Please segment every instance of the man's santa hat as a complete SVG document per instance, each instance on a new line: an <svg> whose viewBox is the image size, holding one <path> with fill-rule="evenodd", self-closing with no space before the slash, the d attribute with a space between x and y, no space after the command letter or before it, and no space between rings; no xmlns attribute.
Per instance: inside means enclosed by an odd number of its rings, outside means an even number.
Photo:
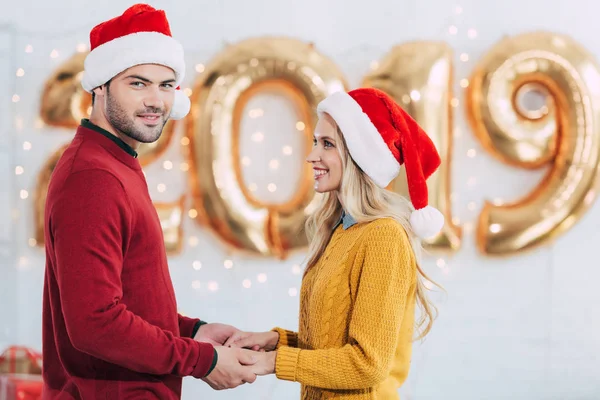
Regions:
<svg viewBox="0 0 600 400"><path fill-rule="evenodd" d="M104 84L120 73L131 67L142 64L158 64L171 68L175 72L176 86L175 97L170 117L174 119L184 118L190 110L190 99L181 91L180 87L185 75L185 64L183 46L172 37L169 24L164 11L155 9L147 4L136 4L129 8L121 15L98 25L91 30L90 37L91 50L85 59L82 86L88 92Z"/></svg>
<svg viewBox="0 0 600 400"><path fill-rule="evenodd" d="M437 234L444 225L444 217L438 210L428 204L428 191L426 180L434 173L441 163L440 157L432 141L411 116L400 107L384 92L371 88L361 88L347 92L335 92L320 103L317 109L319 114L326 113L334 119L344 136L350 155L363 172L382 188L386 188L399 173L401 165L405 165L410 199L415 209L410 218L411 227L416 235L422 238L429 238Z"/></svg>

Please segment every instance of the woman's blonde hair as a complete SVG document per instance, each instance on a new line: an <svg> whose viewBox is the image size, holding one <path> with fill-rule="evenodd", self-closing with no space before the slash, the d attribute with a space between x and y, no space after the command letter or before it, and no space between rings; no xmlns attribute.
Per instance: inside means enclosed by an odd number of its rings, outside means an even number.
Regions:
<svg viewBox="0 0 600 400"><path fill-rule="evenodd" d="M396 193L377 186L356 164L349 154L343 135L336 125L337 135L336 146L341 157L343 170L340 191L340 196L344 204L345 211L359 223L367 222L386 217L394 219L402 225L408 234L415 257L418 273L416 285L416 296L417 304L421 311L421 315L416 324L416 328L420 331L415 340L424 338L430 330L437 315L437 309L427 296L424 279L436 286L441 287L426 276L421 267L422 247L420 239L413 233L409 221L409 217L414 208L406 198ZM308 218L305 225L309 243L305 273L316 264L324 252L333 233L333 227L339 220L342 213L342 207L336 192L327 192L323 194L322 202Z"/></svg>

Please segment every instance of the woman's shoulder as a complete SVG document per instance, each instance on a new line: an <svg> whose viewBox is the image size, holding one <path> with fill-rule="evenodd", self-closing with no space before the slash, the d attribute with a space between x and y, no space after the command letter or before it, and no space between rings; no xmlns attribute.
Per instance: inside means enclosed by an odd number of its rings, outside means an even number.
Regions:
<svg viewBox="0 0 600 400"><path fill-rule="evenodd" d="M378 237L382 239L391 239L403 242L404 240L408 241L408 234L403 225L398 221L392 218L385 217L376 219L365 224L364 228L365 230L365 237L368 238Z"/></svg>

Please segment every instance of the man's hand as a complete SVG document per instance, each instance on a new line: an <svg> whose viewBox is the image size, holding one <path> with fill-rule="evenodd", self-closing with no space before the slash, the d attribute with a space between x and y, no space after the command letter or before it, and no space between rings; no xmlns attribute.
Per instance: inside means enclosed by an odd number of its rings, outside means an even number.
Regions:
<svg viewBox="0 0 600 400"><path fill-rule="evenodd" d="M214 390L220 390L234 388L244 383L253 383L256 379L256 375L253 368L259 358L255 357L258 353L243 349L234 349L218 346L215 348L219 357L215 367L208 376L201 379L209 384ZM262 365L266 362L262 360L261 365L256 367L257 371L261 372L266 368Z"/></svg>
<svg viewBox="0 0 600 400"><path fill-rule="evenodd" d="M249 348L253 350L270 351L275 349L279 340L279 334L273 331L263 332L246 332L238 331L231 336L225 343L224 345L230 347Z"/></svg>
<svg viewBox="0 0 600 400"><path fill-rule="evenodd" d="M212 323L208 324L205 324L201 326L194 337L194 340L201 342L206 342L211 344L214 346L223 346L228 339L237 333L242 333L239 329L229 325L217 323Z"/></svg>

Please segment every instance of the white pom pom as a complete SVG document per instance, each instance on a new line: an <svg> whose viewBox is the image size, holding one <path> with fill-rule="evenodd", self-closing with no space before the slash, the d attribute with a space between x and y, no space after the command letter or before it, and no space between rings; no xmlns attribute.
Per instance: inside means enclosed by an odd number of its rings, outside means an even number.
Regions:
<svg viewBox="0 0 600 400"><path fill-rule="evenodd" d="M170 118L176 120L183 119L189 112L191 107L191 103L189 98L180 89L175 91L174 101L171 112Z"/></svg>
<svg viewBox="0 0 600 400"><path fill-rule="evenodd" d="M411 226L415 234L422 239L427 239L434 236L440 232L444 224L444 218L440 211L435 208L427 205L426 207L413 211L410 217Z"/></svg>

